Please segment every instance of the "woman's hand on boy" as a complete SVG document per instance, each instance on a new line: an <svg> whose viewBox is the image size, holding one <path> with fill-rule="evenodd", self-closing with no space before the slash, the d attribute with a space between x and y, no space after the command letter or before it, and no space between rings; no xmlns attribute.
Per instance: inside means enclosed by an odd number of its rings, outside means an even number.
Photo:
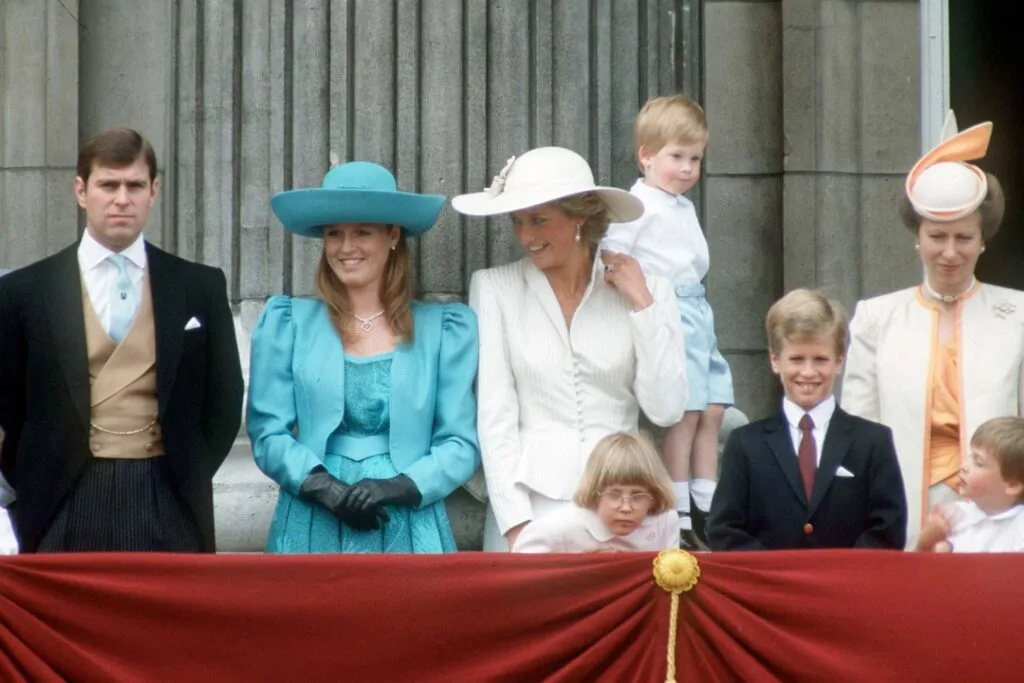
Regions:
<svg viewBox="0 0 1024 683"><path fill-rule="evenodd" d="M615 288L629 303L634 311L640 311L653 304L653 297L647 286L646 280L637 260L626 254L609 251L601 251L601 258L605 266L605 282Z"/></svg>

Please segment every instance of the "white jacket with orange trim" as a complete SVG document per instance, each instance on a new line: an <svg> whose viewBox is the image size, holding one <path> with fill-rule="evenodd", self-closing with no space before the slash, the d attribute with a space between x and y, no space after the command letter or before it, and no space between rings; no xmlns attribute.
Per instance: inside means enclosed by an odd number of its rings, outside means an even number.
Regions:
<svg viewBox="0 0 1024 683"><path fill-rule="evenodd" d="M906 489L909 515L908 542L914 544L919 533L927 499L924 462L929 440L932 364L938 337L938 311L935 304L925 298L917 286L859 302L850 325L851 333L840 405L850 413L891 427ZM966 455L971 435L984 422L992 418L1024 414L1024 292L980 283L958 303L956 332L961 376L961 450Z"/></svg>

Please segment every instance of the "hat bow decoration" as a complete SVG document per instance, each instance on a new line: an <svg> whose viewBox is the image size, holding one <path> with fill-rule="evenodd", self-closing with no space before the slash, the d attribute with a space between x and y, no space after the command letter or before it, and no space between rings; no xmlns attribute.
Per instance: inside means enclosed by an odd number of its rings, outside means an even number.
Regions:
<svg viewBox="0 0 1024 683"><path fill-rule="evenodd" d="M493 179L491 185L483 190L489 197L497 197L504 189L507 177L516 159L514 155L507 160L505 165L498 174Z"/></svg>

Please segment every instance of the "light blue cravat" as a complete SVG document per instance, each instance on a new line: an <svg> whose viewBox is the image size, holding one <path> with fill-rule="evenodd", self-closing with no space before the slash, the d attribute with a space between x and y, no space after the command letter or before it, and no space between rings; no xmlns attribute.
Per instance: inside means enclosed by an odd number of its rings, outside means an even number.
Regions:
<svg viewBox="0 0 1024 683"><path fill-rule="evenodd" d="M138 306L138 299L127 270L126 257L122 254L112 254L108 258L118 270L117 277L110 291L110 321L108 334L116 343L120 344L130 328Z"/></svg>

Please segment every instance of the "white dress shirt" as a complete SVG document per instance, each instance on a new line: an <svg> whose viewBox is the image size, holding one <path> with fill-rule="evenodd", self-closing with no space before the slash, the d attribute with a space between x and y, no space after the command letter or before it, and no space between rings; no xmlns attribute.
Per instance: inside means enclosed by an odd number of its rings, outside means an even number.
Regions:
<svg viewBox="0 0 1024 683"><path fill-rule="evenodd" d="M954 527L949 541L955 553L1003 552L1024 552L1024 505L1019 504L1001 513L988 516L977 505L969 501L957 501L954 505Z"/></svg>
<svg viewBox="0 0 1024 683"><path fill-rule="evenodd" d="M816 455L816 462L820 465L822 449L829 423L836 408L836 399L831 395L809 411L805 411L788 398L783 398L783 409L789 428L789 432L795 453L799 454L799 448L803 437L803 433L798 424L804 415L810 415L815 427L811 430L815 441Z"/></svg>
<svg viewBox="0 0 1024 683"><path fill-rule="evenodd" d="M0 555L13 555L18 553L18 544L16 539L6 510L0 509Z"/></svg>
<svg viewBox="0 0 1024 683"><path fill-rule="evenodd" d="M654 515L648 515L629 535L617 536L611 532L594 511L571 504L533 521L524 527L517 540L512 552L533 553L579 553L605 550L624 551L658 551L670 548L678 548L680 529L678 513L673 509Z"/></svg>
<svg viewBox="0 0 1024 683"><path fill-rule="evenodd" d="M645 273L666 278L674 285L697 284L703 280L709 270L709 251L707 241L701 228L692 201L681 195L674 195L646 184L643 179L638 179L629 191L643 202L646 211L640 218L630 223L611 223L600 248L628 254L636 258Z"/></svg>
<svg viewBox="0 0 1024 683"><path fill-rule="evenodd" d="M110 310L109 299L112 288L118 277L118 269L108 258L113 252L95 240L87 229L81 239L77 253L80 270L94 310L103 328L110 331ZM126 267L136 293L136 301L142 301L142 284L147 263L144 238L140 234L136 241L121 252L126 258Z"/></svg>
<svg viewBox="0 0 1024 683"><path fill-rule="evenodd" d="M657 425L668 426L681 420L688 396L683 331L672 288L664 278L647 277L654 304L634 313L625 298L603 280L603 264L596 258L590 282L568 328L547 276L528 259L503 266L475 272L470 283L470 303L479 318L480 354L478 381L478 427L487 493L500 533L532 519L531 491L554 500L571 501L594 444L609 433L636 430L640 408Z"/></svg>
<svg viewBox="0 0 1024 683"><path fill-rule="evenodd" d="M16 498L15 493L7 484L2 475L0 475L0 555L12 555L18 553L18 546L8 514L4 507L14 502ZM0 444L3 439L0 435Z"/></svg>

